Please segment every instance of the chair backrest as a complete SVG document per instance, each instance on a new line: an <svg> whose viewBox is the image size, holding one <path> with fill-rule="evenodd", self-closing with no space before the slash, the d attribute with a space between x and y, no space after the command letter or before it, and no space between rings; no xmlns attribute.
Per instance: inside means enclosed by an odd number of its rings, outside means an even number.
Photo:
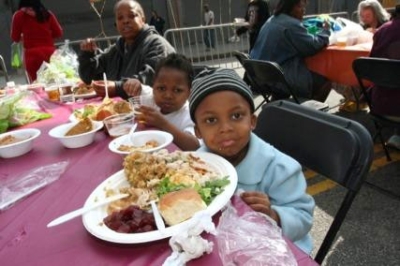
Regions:
<svg viewBox="0 0 400 266"><path fill-rule="evenodd" d="M243 52L241 52L237 50L233 51L232 53L242 66L244 65L244 60L249 59L249 55Z"/></svg>
<svg viewBox="0 0 400 266"><path fill-rule="evenodd" d="M327 113L322 112L286 101L278 101L266 105L262 110L259 116L257 125L254 131L257 135L281 151L296 159L301 165L305 166L345 187L348 191L322 244L315 259L318 263L322 263L348 211L355 196L362 185L367 174L373 158L373 144L371 136L365 127L354 121Z"/></svg>
<svg viewBox="0 0 400 266"><path fill-rule="evenodd" d="M396 88L400 89L400 60L366 57L360 57L353 61L353 70L361 86L365 87L362 80L367 80L371 82L375 85L381 87Z"/></svg>
<svg viewBox="0 0 400 266"><path fill-rule="evenodd" d="M257 91L270 95L278 96L280 98L286 98L293 97L293 99L296 103L300 103L298 98L293 91L293 90L289 85L280 66L274 62L258 60L250 59L245 59L243 65L248 75L253 81L255 84Z"/></svg>

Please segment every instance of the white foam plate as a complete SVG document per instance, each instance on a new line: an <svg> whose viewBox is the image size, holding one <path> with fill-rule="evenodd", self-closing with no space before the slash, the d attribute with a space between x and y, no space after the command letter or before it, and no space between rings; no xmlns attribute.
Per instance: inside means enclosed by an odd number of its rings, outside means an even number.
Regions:
<svg viewBox="0 0 400 266"><path fill-rule="evenodd" d="M190 222L190 219L179 224L168 227L162 232L157 230L141 233L119 233L109 228L103 223L103 219L107 216L107 205L96 209L83 215L83 224L87 231L96 237L103 240L116 243L130 244L137 243L144 243L166 238L178 233ZM213 200L210 205L208 205L207 210L211 215L215 214L225 206L235 192L237 184L237 174L235 169L230 163L220 156L211 153L201 152L192 152L193 155L199 157L214 169L221 177L228 176L230 183L224 187L224 191ZM118 188L129 186L122 169L104 181L93 191L85 202L85 206L91 206L96 202L104 200L106 197L105 193L109 189L118 190Z"/></svg>

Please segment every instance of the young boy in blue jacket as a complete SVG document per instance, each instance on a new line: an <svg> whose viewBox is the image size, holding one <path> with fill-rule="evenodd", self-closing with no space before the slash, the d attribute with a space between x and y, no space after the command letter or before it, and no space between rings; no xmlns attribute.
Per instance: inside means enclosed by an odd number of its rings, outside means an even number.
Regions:
<svg viewBox="0 0 400 266"><path fill-rule="evenodd" d="M309 234L312 224L315 203L312 197L306 193L306 182L300 164L292 158L284 154L259 138L252 131L256 124L257 118L254 113L255 109L251 90L233 70L225 69L219 69L214 71L206 71L202 73L194 80L189 100L189 108L191 117L195 124L195 132L198 138L203 138L204 144L199 150L211 152L220 155L234 165L238 174L238 188L246 190L240 197L254 210L266 214L276 221L282 229L283 234L309 255L312 250L312 240Z"/></svg>

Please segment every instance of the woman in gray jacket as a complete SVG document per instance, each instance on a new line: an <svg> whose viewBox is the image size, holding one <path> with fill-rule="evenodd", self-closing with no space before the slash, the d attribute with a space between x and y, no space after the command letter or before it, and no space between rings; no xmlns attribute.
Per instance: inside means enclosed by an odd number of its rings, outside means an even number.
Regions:
<svg viewBox="0 0 400 266"><path fill-rule="evenodd" d="M250 56L253 59L271 61L279 64L282 68L289 84L294 90L297 96L309 99L313 99L324 102L330 91L331 83L322 76L307 69L304 59L317 53L327 46L329 42L330 26L328 22L324 22L322 31L314 35L308 33L306 28L302 25L303 15L305 14L306 0L280 0L274 12L274 14L262 27ZM283 91L281 95L274 95L276 99L288 97Z"/></svg>
<svg viewBox="0 0 400 266"><path fill-rule="evenodd" d="M79 74L81 78L85 83L89 84L94 80L103 80L103 73L106 73L108 80L108 91L110 97L119 96L126 99L140 93L141 87L141 83L148 85L152 85L155 66L160 59L164 58L169 54L175 52L174 48L161 36L159 35L153 27L148 26L145 22L145 17L143 9L138 2L131 0L123 0L117 2L114 7L117 31L121 34L116 43L102 53L97 46L93 39L87 39L80 44L81 52L79 56ZM104 84L100 82L93 82L93 86L99 96L105 96Z"/></svg>

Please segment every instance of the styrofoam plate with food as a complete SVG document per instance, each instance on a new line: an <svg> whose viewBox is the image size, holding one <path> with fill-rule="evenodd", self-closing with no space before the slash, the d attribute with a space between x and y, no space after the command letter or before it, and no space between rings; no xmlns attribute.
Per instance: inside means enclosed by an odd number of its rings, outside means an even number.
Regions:
<svg viewBox="0 0 400 266"><path fill-rule="evenodd" d="M75 122L82 118L87 117L93 120L99 121L103 121L103 119L111 115L128 113L132 112L130 104L126 101L120 100L122 101L117 101L110 99L105 99L100 103L93 103L87 104L83 107L74 110L69 117L70 122Z"/></svg>
<svg viewBox="0 0 400 266"><path fill-rule="evenodd" d="M58 139L66 148L77 148L84 147L91 144L94 140L96 132L100 130L103 126L103 122L95 121L89 119L85 119L78 122L73 122L60 125L55 127L49 131L49 135L54 138Z"/></svg>
<svg viewBox="0 0 400 266"><path fill-rule="evenodd" d="M33 146L33 142L36 138L40 136L41 132L39 129L31 128L16 130L0 134L0 157L5 158L12 158L17 157L23 155L27 153L31 150Z"/></svg>
<svg viewBox="0 0 400 266"><path fill-rule="evenodd" d="M135 151L149 152L153 152L164 148L171 144L173 140L172 134L163 131L155 130L146 130L144 131L136 132L132 134L127 134L119 137L115 139L109 143L109 148L112 152L123 155L126 155Z"/></svg>
<svg viewBox="0 0 400 266"><path fill-rule="evenodd" d="M110 242L128 244L149 242L169 237L181 232L184 228L190 224L191 218L167 227L161 231L156 228L149 231L130 233L120 232L112 229L106 224L106 220L114 211L109 209L112 203L98 208L83 215L83 223L88 232L100 239ZM210 215L214 215L226 205L236 190L237 184L237 174L235 168L225 159L215 154L204 152L179 152L170 153L173 154L177 153L178 158L191 158L198 167L193 167L195 171L203 171L200 176L204 176L204 171L210 171L214 180L222 181L223 180L227 182L223 188L219 190L219 194L209 202L204 208ZM133 185L129 182L124 170L121 170L108 178L104 181L93 191L85 202L84 206L87 207L104 200L108 197L120 193L127 193L123 190ZM126 157L139 155L142 156L163 156L163 151L167 157L169 152L162 150L152 154L138 152L135 154L131 154ZM128 207L139 203L128 202L134 198L130 196L121 200ZM133 167L137 167L141 160L132 160ZM141 167L154 167L154 163L147 165L143 162ZM168 156L165 162L173 163ZM185 159L178 159L178 163ZM181 210L177 213L185 212L185 210ZM185 167L179 166L179 170ZM176 210L169 212L176 213ZM179 205L179 200L175 202ZM149 174L144 175L148 178ZM160 201L164 200L161 197ZM200 183L206 181L202 180ZM193 162L188 164L192 165ZM161 207L159 206L161 212Z"/></svg>

